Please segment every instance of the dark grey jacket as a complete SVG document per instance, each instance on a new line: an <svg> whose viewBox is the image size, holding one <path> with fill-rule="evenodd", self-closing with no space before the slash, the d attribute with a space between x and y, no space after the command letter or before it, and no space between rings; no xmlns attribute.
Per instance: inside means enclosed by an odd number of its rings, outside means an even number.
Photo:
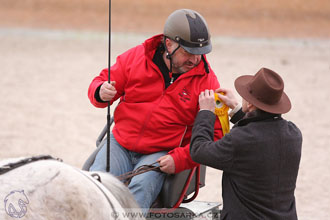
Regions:
<svg viewBox="0 0 330 220"><path fill-rule="evenodd" d="M299 129L291 122L285 120L279 115L275 115L264 112L255 112L255 114L241 120L232 128L232 130L221 139L215 142L213 140L213 129L216 116L210 111L204 110L198 113L193 129L190 150L191 157L194 161L218 169L223 170L222 189L223 201L224 206L221 215L221 219L226 219L241 220L250 219L293 220L297 218L294 193L301 155L302 139L302 135Z"/></svg>

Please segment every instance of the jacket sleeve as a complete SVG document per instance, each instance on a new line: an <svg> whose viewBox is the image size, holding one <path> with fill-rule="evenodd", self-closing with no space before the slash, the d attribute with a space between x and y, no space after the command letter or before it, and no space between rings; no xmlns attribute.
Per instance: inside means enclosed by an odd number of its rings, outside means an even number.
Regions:
<svg viewBox="0 0 330 220"><path fill-rule="evenodd" d="M117 57L116 63L112 66L111 67L111 81L116 81L116 83L115 87L117 91L117 93L110 103L111 104L124 94L124 87L126 83L127 75L128 74L124 67L126 66L125 63L126 63L130 53L130 51L128 51L123 54ZM107 68L102 70L100 74L93 79L89 86L88 92L88 96L90 100L90 101L94 106L99 108L103 108L107 106L107 102L99 102L97 98L98 94L96 95L95 96L95 92L99 92L99 87L106 81L108 81L108 70Z"/></svg>
<svg viewBox="0 0 330 220"><path fill-rule="evenodd" d="M242 108L240 108L240 110L233 115L230 120L230 122L234 124L238 122L240 120L245 116L245 114L242 110Z"/></svg>
<svg viewBox="0 0 330 220"><path fill-rule="evenodd" d="M198 163L202 164L218 169L223 170L231 168L233 163L234 153L234 148L232 144L231 137L231 133L226 134L223 138L217 141L213 141L214 125L215 120L216 116L210 111L204 110L199 112L195 121L194 126L192 132L192 137L190 147L190 153L192 160Z"/></svg>
<svg viewBox="0 0 330 220"><path fill-rule="evenodd" d="M194 162L192 158L191 159L190 148L191 143L183 147L178 147L170 151L169 154L173 157L175 164L175 173L178 173L182 171L187 169L191 169L195 166L197 166L199 162ZM212 129L212 141L220 139L223 136L220 124L219 119L216 118L214 123L211 123L215 126Z"/></svg>
<svg viewBox="0 0 330 220"><path fill-rule="evenodd" d="M198 163L194 162L191 158L189 150L189 144L183 147L178 147L170 151L169 154L173 157L175 164L175 173L178 173L184 170L193 168L193 167L198 165Z"/></svg>

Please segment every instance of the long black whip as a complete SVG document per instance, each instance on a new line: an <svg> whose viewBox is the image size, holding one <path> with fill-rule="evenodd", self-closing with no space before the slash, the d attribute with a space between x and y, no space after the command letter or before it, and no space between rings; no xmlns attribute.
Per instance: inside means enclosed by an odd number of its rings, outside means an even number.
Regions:
<svg viewBox="0 0 330 220"><path fill-rule="evenodd" d="M110 121L111 117L110 108L110 101L108 102L107 111L107 158L106 171L109 172L110 172ZM109 0L109 28L108 47L108 82L110 85L110 71L111 53L111 0Z"/></svg>

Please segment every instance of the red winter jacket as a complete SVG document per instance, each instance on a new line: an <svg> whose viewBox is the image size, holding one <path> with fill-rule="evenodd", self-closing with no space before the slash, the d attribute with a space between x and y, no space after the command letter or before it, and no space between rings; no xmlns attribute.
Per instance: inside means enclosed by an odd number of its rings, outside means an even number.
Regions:
<svg viewBox="0 0 330 220"><path fill-rule="evenodd" d="M135 47L118 56L116 62L111 68L111 81L116 81L116 86L117 93L111 103L120 97L120 102L116 108L114 114L115 125L112 131L114 136L120 145L131 151L148 154L160 151L168 151L173 158L175 163L176 173L186 169L189 169L197 165L191 158L189 152L189 146L194 120L199 110L198 99L200 92L206 89L215 89L219 88L219 84L215 75L211 68L209 73L206 72L203 61L195 68L183 74L171 85L166 90L163 76L158 67L153 63L152 59L159 44L161 43L162 35L157 35L147 40L141 45ZM101 103L96 100L94 95L96 90L102 83L108 79L108 69L104 69L99 76L95 77L91 83L88 92L89 99L94 106L102 108L107 106L107 103ZM216 139L222 137L222 131L218 120L215 126L215 133Z"/></svg>

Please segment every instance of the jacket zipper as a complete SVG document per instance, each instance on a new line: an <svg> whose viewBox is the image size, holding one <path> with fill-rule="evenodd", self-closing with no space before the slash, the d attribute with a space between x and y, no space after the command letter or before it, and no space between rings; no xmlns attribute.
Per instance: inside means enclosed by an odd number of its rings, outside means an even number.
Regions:
<svg viewBox="0 0 330 220"><path fill-rule="evenodd" d="M138 139L136 143L136 148L139 148L139 144L145 129L149 121L154 109L156 108L154 106L152 110L151 110L147 116L142 128L141 127L141 131L140 131ZM163 91L163 93L157 104L157 107L158 105L161 101L163 98L165 93Z"/></svg>
<svg viewBox="0 0 330 220"><path fill-rule="evenodd" d="M182 143L185 135L187 131L188 126L186 124L185 130L181 138L180 142L179 147L182 147Z"/></svg>

